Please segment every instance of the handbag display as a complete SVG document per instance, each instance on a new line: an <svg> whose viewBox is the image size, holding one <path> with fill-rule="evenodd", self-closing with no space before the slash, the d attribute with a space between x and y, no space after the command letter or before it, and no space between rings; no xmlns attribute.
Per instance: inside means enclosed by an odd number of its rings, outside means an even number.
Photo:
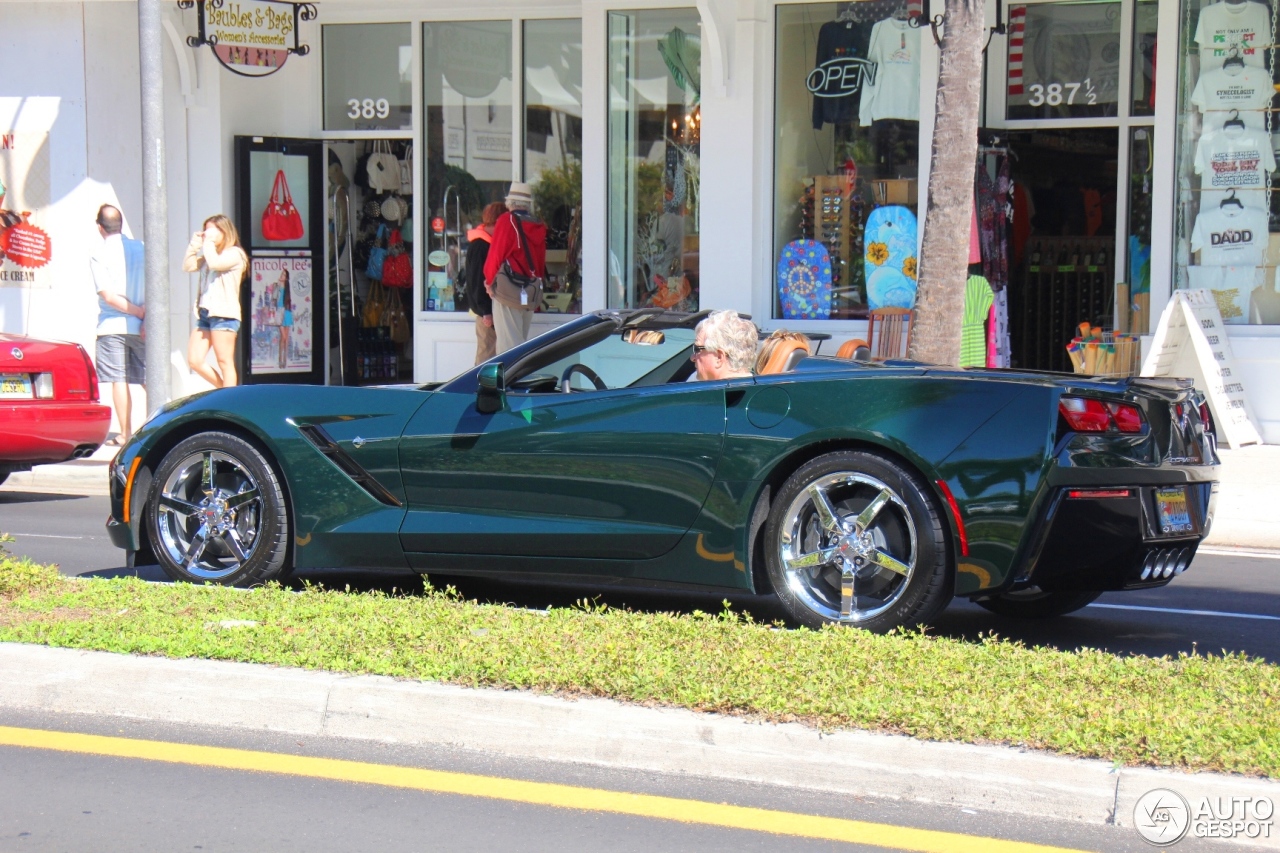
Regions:
<svg viewBox="0 0 1280 853"><path fill-rule="evenodd" d="M382 325L384 315L387 304L387 293L379 282L375 281L371 284L361 312L361 325L366 328L372 328Z"/></svg>
<svg viewBox="0 0 1280 853"><path fill-rule="evenodd" d="M388 230L385 225L379 225L375 237L374 245L369 252L369 259L365 270L368 277L376 281L381 280L384 273L384 264L388 254L387 244L384 240Z"/></svg>
<svg viewBox="0 0 1280 853"><path fill-rule="evenodd" d="M413 184L413 145L410 143L406 148L403 158L399 162L399 192L404 195L411 195L414 189Z"/></svg>
<svg viewBox="0 0 1280 853"><path fill-rule="evenodd" d="M380 203L380 213L382 218L390 222L399 222L403 220L408 211L408 204L399 196L392 194Z"/></svg>
<svg viewBox="0 0 1280 853"><path fill-rule="evenodd" d="M389 337L394 343L401 344L407 343L411 338L411 334L408 321L401 300L388 294L387 306L382 319L385 325L389 326Z"/></svg>
<svg viewBox="0 0 1280 853"><path fill-rule="evenodd" d="M399 229L392 229L390 238L388 242L387 255L383 264L382 277L382 282L386 287L407 288L412 286L412 257L406 250Z"/></svg>
<svg viewBox="0 0 1280 853"><path fill-rule="evenodd" d="M511 218L517 234L517 240L523 249L530 274L526 275L514 271L507 260L503 261L499 270L494 279L493 300L511 308L533 311L541 304L544 285L543 279L535 274L535 266L518 214L513 213Z"/></svg>
<svg viewBox="0 0 1280 853"><path fill-rule="evenodd" d="M374 149L369 158L367 165L369 188L376 192L385 192L398 191L400 187L400 163L391 150L391 142L377 139L374 143Z"/></svg>
<svg viewBox="0 0 1280 853"><path fill-rule="evenodd" d="M304 237L304 226L302 218L292 200L283 169L277 171L268 203L262 214L261 221L261 228L264 239L270 241L285 241L298 239Z"/></svg>

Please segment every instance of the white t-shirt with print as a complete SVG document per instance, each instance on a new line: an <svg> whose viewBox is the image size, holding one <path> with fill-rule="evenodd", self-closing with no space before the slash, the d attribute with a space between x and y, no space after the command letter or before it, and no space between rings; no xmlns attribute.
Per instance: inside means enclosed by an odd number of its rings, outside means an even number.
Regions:
<svg viewBox="0 0 1280 853"><path fill-rule="evenodd" d="M876 120L885 119L919 120L920 78L920 30L910 27L906 21L889 18L875 23L870 39L867 58L877 66L873 85L864 85L859 106L859 123L865 126Z"/></svg>
<svg viewBox="0 0 1280 853"><path fill-rule="evenodd" d="M1271 43L1271 21L1267 4L1249 1L1241 3L1217 2L1207 6L1200 11L1195 37L1201 56L1201 71L1221 68L1226 58L1239 54L1247 66L1264 67L1265 46Z"/></svg>
<svg viewBox="0 0 1280 853"><path fill-rule="evenodd" d="M1203 134L1219 130L1232 115L1232 110L1237 110L1239 118L1250 128L1261 131L1265 128L1266 109L1270 107L1275 91L1270 75L1263 69L1246 66L1242 68L1219 68L1202 72L1191 96L1191 101L1203 114Z"/></svg>
<svg viewBox="0 0 1280 853"><path fill-rule="evenodd" d="M1203 207L1196 219L1192 234L1191 251L1200 251L1200 264L1207 266L1259 266L1263 260L1268 239L1268 213L1254 208L1228 205L1224 207Z"/></svg>
<svg viewBox="0 0 1280 853"><path fill-rule="evenodd" d="M1269 134L1248 128L1230 127L1201 136L1195 151L1195 172L1201 176L1201 190L1222 190L1234 188L1252 191L1266 188L1268 174L1277 168Z"/></svg>

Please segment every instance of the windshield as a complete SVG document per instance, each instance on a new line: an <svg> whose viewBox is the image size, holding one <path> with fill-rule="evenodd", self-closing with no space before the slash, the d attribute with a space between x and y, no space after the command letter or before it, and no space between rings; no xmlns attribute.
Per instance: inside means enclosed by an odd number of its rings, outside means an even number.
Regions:
<svg viewBox="0 0 1280 853"><path fill-rule="evenodd" d="M693 329L670 328L661 331L661 342L642 344L625 341L621 332L612 331L606 336L566 353L561 353L559 358L535 367L517 381L513 390L546 391L561 390L559 384L551 387L546 380L553 378L560 384L567 378L571 390L599 390L660 384L683 381L693 368L689 358L695 334Z"/></svg>

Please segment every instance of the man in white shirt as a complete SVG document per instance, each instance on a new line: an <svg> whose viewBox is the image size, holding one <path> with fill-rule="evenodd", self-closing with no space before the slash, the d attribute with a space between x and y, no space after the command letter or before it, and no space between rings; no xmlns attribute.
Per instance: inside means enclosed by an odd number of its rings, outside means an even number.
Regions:
<svg viewBox="0 0 1280 853"><path fill-rule="evenodd" d="M143 329L145 290L145 259L143 243L122 235L123 218L119 209L111 205L102 205L95 220L103 242L90 259L90 272L99 303L95 362L100 382L111 384L113 404L120 424L120 434L108 444L121 445L130 437L132 404L130 384L145 384Z"/></svg>

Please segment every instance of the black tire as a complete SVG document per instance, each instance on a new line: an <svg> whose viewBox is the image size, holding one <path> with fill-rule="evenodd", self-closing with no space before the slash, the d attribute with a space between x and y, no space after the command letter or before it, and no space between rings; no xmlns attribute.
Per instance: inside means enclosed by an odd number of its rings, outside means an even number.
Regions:
<svg viewBox="0 0 1280 853"><path fill-rule="evenodd" d="M974 600L976 604L998 615L1015 618L1038 619L1058 617L1081 609L1100 597L1102 591L1043 591L1036 588Z"/></svg>
<svg viewBox="0 0 1280 853"><path fill-rule="evenodd" d="M929 623L952 599L952 561L942 518L921 478L888 459L864 451L841 451L823 455L803 465L784 484L775 497L765 529L765 558L770 582L792 619L813 628L828 624L854 625L877 633ZM825 496L831 515L820 509L815 493Z"/></svg>
<svg viewBox="0 0 1280 853"><path fill-rule="evenodd" d="M222 432L205 432L185 439L168 452L157 469L147 507L148 535L159 565L173 580L247 587L282 578L288 571L289 512L284 492L274 468L258 449L238 436Z"/></svg>

